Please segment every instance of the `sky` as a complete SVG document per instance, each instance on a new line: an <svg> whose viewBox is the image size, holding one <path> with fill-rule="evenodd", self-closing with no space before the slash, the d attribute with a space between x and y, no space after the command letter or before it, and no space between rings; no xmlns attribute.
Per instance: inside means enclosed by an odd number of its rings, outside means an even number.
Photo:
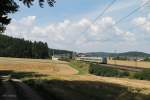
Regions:
<svg viewBox="0 0 150 100"><path fill-rule="evenodd" d="M50 49L51 48L70 50L78 52L111 52L118 51L116 52L136 51L140 51L150 53L150 12L150 3L144 6L141 6L150 0L117 0L102 16L97 19L95 23L93 23L96 17L102 13L103 11L113 0L56 0L56 3L54 7L49 7L45 2L44 8L40 8L37 1L34 2L34 6L28 8L21 3L23 2L18 2L20 6L19 11L14 14L9 15L12 19L11 24L8 25L5 33L4 34L15 37L22 38L27 39L25 40L40 41L47 42ZM126 16L133 11L140 6L142 8L133 14L122 21L118 24L116 24L120 19Z"/></svg>

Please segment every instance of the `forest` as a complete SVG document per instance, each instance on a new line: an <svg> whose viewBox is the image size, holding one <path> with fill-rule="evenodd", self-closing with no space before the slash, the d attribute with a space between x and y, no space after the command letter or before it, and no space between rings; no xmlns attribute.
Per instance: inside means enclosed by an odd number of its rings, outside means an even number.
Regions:
<svg viewBox="0 0 150 100"><path fill-rule="evenodd" d="M3 57L9 57L26 58L30 58L41 59L52 58L50 57L54 54L53 53L56 55L66 54L71 56L72 55L72 51L62 50L49 48L47 44L48 43L44 43L40 41L34 41L34 42L27 40L16 38L0 34L0 56Z"/></svg>
<svg viewBox="0 0 150 100"><path fill-rule="evenodd" d="M34 41L34 42L22 39L15 38L0 34L0 56L3 57L11 57L26 58L48 58L49 56L48 50L48 46L47 43L40 42Z"/></svg>

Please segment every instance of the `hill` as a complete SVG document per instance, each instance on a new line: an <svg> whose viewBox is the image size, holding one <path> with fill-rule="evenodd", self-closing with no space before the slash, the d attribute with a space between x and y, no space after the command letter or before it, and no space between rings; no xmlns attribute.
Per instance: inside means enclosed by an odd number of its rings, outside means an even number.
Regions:
<svg viewBox="0 0 150 100"><path fill-rule="evenodd" d="M49 54L48 56L48 47L47 43L44 43L40 41L37 42L37 41L32 42L32 41L16 38L0 34L0 56L5 57L10 57L25 58L48 58Z"/></svg>
<svg viewBox="0 0 150 100"><path fill-rule="evenodd" d="M132 57L150 57L150 54L142 52L138 52L132 51L130 52L120 53L119 56L123 56Z"/></svg>
<svg viewBox="0 0 150 100"><path fill-rule="evenodd" d="M130 51L131 52L118 53L114 53L100 52L96 52L84 53L84 55L89 56L97 56L106 57L110 56L114 57L118 56L129 57L150 57L150 54L142 52Z"/></svg>
<svg viewBox="0 0 150 100"><path fill-rule="evenodd" d="M49 55L50 57L54 55L58 55L67 56L70 58L72 57L73 51L66 50L62 50L58 49L49 48Z"/></svg>

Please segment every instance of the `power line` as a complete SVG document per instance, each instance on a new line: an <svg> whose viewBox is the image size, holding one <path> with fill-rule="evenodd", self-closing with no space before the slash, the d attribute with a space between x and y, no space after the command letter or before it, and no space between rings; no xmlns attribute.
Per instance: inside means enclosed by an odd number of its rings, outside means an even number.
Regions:
<svg viewBox="0 0 150 100"><path fill-rule="evenodd" d="M110 9L109 8L118 0L114 0L101 12L92 22L92 24L95 24L96 21L103 16L105 12L108 12L106 11ZM87 30L91 27L89 26L82 32L83 34L87 31L89 31Z"/></svg>
<svg viewBox="0 0 150 100"><path fill-rule="evenodd" d="M95 23L99 18L103 16L106 11L118 0L114 0L101 12L95 19L94 21L93 19L93 23Z"/></svg>
<svg viewBox="0 0 150 100"><path fill-rule="evenodd" d="M109 3L107 7L106 5L106 8L95 18L92 22L92 24L95 24L97 20L103 16L106 11L107 13L107 9L108 11L110 7L111 9L111 6L118 0L113 0L110 4ZM79 37L79 38L85 34L85 32L87 32L89 30L90 26L86 27L86 29L82 32L80 33L82 33ZM77 40L72 41L75 42Z"/></svg>
<svg viewBox="0 0 150 100"><path fill-rule="evenodd" d="M146 5L150 3L150 1L149 1L145 3L139 7L138 7L131 12L127 15L118 20L115 24L116 25L120 23L122 21L128 17L132 15L142 8Z"/></svg>
<svg viewBox="0 0 150 100"><path fill-rule="evenodd" d="M99 18L103 16L106 11L118 0L114 0L101 12L92 22L93 25ZM83 34L81 35L84 35L85 32L89 30L88 29L91 27L89 26L82 32ZM66 30L63 31L66 33ZM76 40L73 40L74 43ZM80 35L79 37L81 37ZM71 44L70 42L69 44ZM67 44L68 44L68 43L67 42Z"/></svg>
<svg viewBox="0 0 150 100"><path fill-rule="evenodd" d="M112 25L107 28L109 30L103 31L105 32L109 31L112 27L119 24L124 20L132 15L138 11L145 6L150 3L150 0L144 3L144 4L139 7L138 7L131 12L127 15L118 20L115 24ZM93 40L96 41L102 41L100 40Z"/></svg>

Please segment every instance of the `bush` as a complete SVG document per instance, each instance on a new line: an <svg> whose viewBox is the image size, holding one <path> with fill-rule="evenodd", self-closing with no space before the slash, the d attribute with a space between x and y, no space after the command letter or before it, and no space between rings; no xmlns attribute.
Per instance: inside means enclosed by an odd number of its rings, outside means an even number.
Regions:
<svg viewBox="0 0 150 100"><path fill-rule="evenodd" d="M95 64L91 64L90 68L89 69L89 73L100 76L114 77L116 76L117 77L122 77L129 76L129 72L116 69L108 67Z"/></svg>
<svg viewBox="0 0 150 100"><path fill-rule="evenodd" d="M150 80L150 69L146 69L140 72L135 73L133 77L134 78L144 80Z"/></svg>
<svg viewBox="0 0 150 100"><path fill-rule="evenodd" d="M67 58L66 58L62 58L58 60L69 62L72 60Z"/></svg>

